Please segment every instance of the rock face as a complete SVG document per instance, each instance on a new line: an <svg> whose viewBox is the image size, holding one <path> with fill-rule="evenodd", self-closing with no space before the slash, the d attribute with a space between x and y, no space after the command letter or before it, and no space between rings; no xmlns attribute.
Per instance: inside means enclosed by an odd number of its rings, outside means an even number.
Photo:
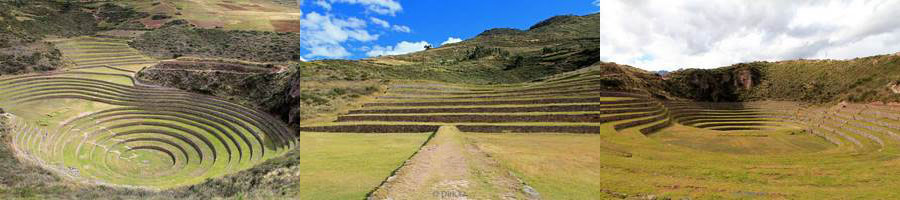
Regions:
<svg viewBox="0 0 900 200"><path fill-rule="evenodd" d="M737 81L734 82L736 87L742 88L746 90L750 90L754 85L753 83L753 79L754 77L752 71L749 69L741 69L736 71Z"/></svg>
<svg viewBox="0 0 900 200"><path fill-rule="evenodd" d="M300 75L295 67L286 67L282 70L269 70L261 69L257 66L248 66L242 67L233 63L223 63L199 61L172 61L161 63L144 69L136 75L137 79L143 83L181 89L198 93L222 97L231 101L247 105L266 112L293 126L299 122L298 116L300 104L299 89Z"/></svg>
<svg viewBox="0 0 900 200"><path fill-rule="evenodd" d="M900 81L895 81L888 85L888 86L891 91L895 94L900 94Z"/></svg>
<svg viewBox="0 0 900 200"><path fill-rule="evenodd" d="M665 82L668 91L674 95L689 99L700 101L722 102L723 101L739 101L742 94L750 91L761 82L761 69L757 66L753 64L739 64L734 66L714 69L689 69L672 72L666 75Z"/></svg>

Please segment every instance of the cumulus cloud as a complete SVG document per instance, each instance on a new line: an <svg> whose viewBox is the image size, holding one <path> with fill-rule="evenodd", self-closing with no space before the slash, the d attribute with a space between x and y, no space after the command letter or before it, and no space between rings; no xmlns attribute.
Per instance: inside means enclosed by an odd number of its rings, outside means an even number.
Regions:
<svg viewBox="0 0 900 200"><path fill-rule="evenodd" d="M799 1L710 1L694 0L680 1L648 0L639 1L623 0L597 0L592 3L600 8L600 55L602 60L626 64L651 70L671 70L681 68L709 68L729 65L735 63L761 60L810 59L843 59L895 52L900 44L900 19L900 12L895 11L900 5L900 1L886 0L851 1L826 0L820 1L805 0Z"/></svg>
<svg viewBox="0 0 900 200"><path fill-rule="evenodd" d="M316 0L315 3L317 5L321 7L326 10L330 11L332 9L331 4L324 0Z"/></svg>
<svg viewBox="0 0 900 200"><path fill-rule="evenodd" d="M450 44L460 42L463 40L459 38L449 37L447 40L441 43L441 46L448 44Z"/></svg>
<svg viewBox="0 0 900 200"><path fill-rule="evenodd" d="M303 56L309 58L321 57L330 58L342 58L352 55L341 44L348 41L357 41L364 42L377 40L379 36L369 33L366 29L366 22L360 19L351 17L351 18L342 19L327 14L323 15L315 12L311 12L303 17L300 22L301 29L300 34L301 35L300 42L301 47L310 51L310 53Z"/></svg>
<svg viewBox="0 0 900 200"><path fill-rule="evenodd" d="M399 25L393 25L392 28L392 30L399 32L409 33L413 30L407 26Z"/></svg>
<svg viewBox="0 0 900 200"><path fill-rule="evenodd" d="M427 41L414 42L402 41L394 46L387 46L385 47L377 45L371 48L371 50L366 53L368 56L373 57L384 55L397 55L410 53L425 50L424 46L430 45Z"/></svg>
<svg viewBox="0 0 900 200"><path fill-rule="evenodd" d="M378 14L395 16L396 13L402 11L402 7L400 3L394 0L331 0L332 3L340 3L357 4L365 6L367 11L376 13Z"/></svg>
<svg viewBox="0 0 900 200"><path fill-rule="evenodd" d="M372 17L370 17L370 21L374 24L382 26L384 28L388 28L390 27L390 23L384 20L378 18Z"/></svg>

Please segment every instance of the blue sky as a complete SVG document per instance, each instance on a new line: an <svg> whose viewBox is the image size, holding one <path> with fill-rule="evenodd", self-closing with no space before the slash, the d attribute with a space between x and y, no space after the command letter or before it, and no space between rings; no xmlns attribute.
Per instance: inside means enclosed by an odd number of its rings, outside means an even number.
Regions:
<svg viewBox="0 0 900 200"><path fill-rule="evenodd" d="M489 28L512 28L525 29L542 20L557 15L569 14L582 15L594 13L600 11L596 3L589 0L576 1L564 0L466 0L458 1L436 0L411 0L407 1L389 0L302 0L301 11L304 15L301 20L301 43L303 57L308 60L333 58L356 59L380 55L402 54L422 49L425 43L435 46L439 46L450 38L469 39Z"/></svg>

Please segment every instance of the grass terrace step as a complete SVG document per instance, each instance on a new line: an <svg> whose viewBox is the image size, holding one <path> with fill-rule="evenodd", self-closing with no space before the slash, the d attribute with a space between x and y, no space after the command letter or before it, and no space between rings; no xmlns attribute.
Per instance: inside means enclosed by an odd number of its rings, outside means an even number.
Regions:
<svg viewBox="0 0 900 200"><path fill-rule="evenodd" d="M515 94L489 95L473 95L457 96L453 95L435 96L397 96L390 93L383 96L378 96L379 99L407 99L434 100L438 99L443 100L478 98L493 98L534 97L547 97L570 96L594 96L617 97L633 97L615 93L598 91L597 89L584 89L580 90L563 91L543 92L527 92Z"/></svg>
<svg viewBox="0 0 900 200"><path fill-rule="evenodd" d="M625 129L641 126L657 122L664 121L668 121L670 118L669 113L663 112L658 115L654 116L650 116L625 120L613 126L616 131L621 131Z"/></svg>
<svg viewBox="0 0 900 200"><path fill-rule="evenodd" d="M641 112L641 110L653 109L654 103L648 101L647 103L625 104L612 105L604 104L586 104L564 105L543 105L499 107L452 107L430 108L405 108L375 109L352 110L347 114L379 114L402 113L503 113L526 112L544 112L587 111L596 111L614 109L631 109L635 112Z"/></svg>
<svg viewBox="0 0 900 200"><path fill-rule="evenodd" d="M769 126L776 127L780 124L773 121L772 123L750 122L724 122L718 123L720 122L712 123L700 123L693 125L694 127L701 128L723 127L724 126L734 126L755 127Z"/></svg>
<svg viewBox="0 0 900 200"><path fill-rule="evenodd" d="M638 103L646 102L649 100L639 99L611 100L611 97L580 97L578 98L556 98L534 99L510 100L493 100L471 101L437 101L415 102L394 102L372 103L367 103L363 105L363 107L384 106L453 106L476 105L512 105L535 104L564 103L596 103L615 104Z"/></svg>
<svg viewBox="0 0 900 200"><path fill-rule="evenodd" d="M76 50L67 50L63 51L63 55L66 56L76 56L90 54L107 54L114 53L133 52L137 52L136 50L132 49L78 49Z"/></svg>
<svg viewBox="0 0 900 200"><path fill-rule="evenodd" d="M123 44L122 45L116 44L103 45L99 44L94 44L96 45L80 45L62 46L58 46L58 49L64 52L72 51L85 50L128 50L132 49L128 46Z"/></svg>
<svg viewBox="0 0 900 200"><path fill-rule="evenodd" d="M131 61L113 62L108 62L88 63L79 63L79 66L103 65L107 65L115 67L118 66L134 65L139 64L153 64L157 62L158 61L146 60L135 60Z"/></svg>
<svg viewBox="0 0 900 200"><path fill-rule="evenodd" d="M133 74L138 72L136 71L112 66L106 65L95 65L91 66L83 66L68 68L71 70L80 70L87 69L104 68L127 73L131 73Z"/></svg>
<svg viewBox="0 0 900 200"><path fill-rule="evenodd" d="M539 87L531 88L527 88L513 89L497 91L440 91L428 90L430 91L422 90L390 90L389 92L397 94L426 95L493 95L512 94L534 92L553 92L561 90L574 89L588 87L592 87L592 85L562 85L560 86ZM635 93L623 92L607 92L616 96L631 97L646 97L646 95L639 94Z"/></svg>
<svg viewBox="0 0 900 200"><path fill-rule="evenodd" d="M647 135L655 133L659 131L668 127L672 126L672 122L671 118L666 118L666 119L662 121L658 121L648 126L644 127L638 130L642 133L642 134Z"/></svg>
<svg viewBox="0 0 900 200"><path fill-rule="evenodd" d="M100 64L104 63L120 61L126 60L131 61L138 60L142 61L146 60L150 60L140 55L136 55L132 56L114 57L90 58L78 59L73 59L71 60L77 63L100 63Z"/></svg>
<svg viewBox="0 0 900 200"><path fill-rule="evenodd" d="M457 127L460 131L467 132L490 133L595 133L603 133L607 131L604 127L594 126L526 126L504 125L457 125Z"/></svg>
<svg viewBox="0 0 900 200"><path fill-rule="evenodd" d="M301 127L299 131L314 132L329 132L352 133L405 133L428 132L433 132L437 130L439 126L435 125L406 125L386 124L382 125L366 124L360 125L344 125L322 126L313 126Z"/></svg>
<svg viewBox="0 0 900 200"><path fill-rule="evenodd" d="M740 122L753 122L757 123L762 122L767 122L776 121L775 119L769 118L728 118L724 119L698 119L686 121L679 121L679 123L686 125L692 126L700 124L711 123L717 123Z"/></svg>
<svg viewBox="0 0 900 200"><path fill-rule="evenodd" d="M120 57L140 56L142 55L138 52L119 52L115 53L107 53L89 54L67 55L67 57L74 60L81 59L101 58Z"/></svg>
<svg viewBox="0 0 900 200"><path fill-rule="evenodd" d="M392 121L415 122L445 122L449 123L468 122L489 122L493 123L506 122L590 122L599 123L616 121L640 117L656 115L665 112L661 109L660 111L629 114L612 115L604 114L546 114L522 115L477 114L431 115L380 115L350 116L346 115L338 117L337 121L341 122L348 121Z"/></svg>
<svg viewBox="0 0 900 200"><path fill-rule="evenodd" d="M472 92L476 93L493 92L499 92L529 89L539 89L551 87L569 86L576 87L597 85L598 81L596 80L580 80L576 82L556 83L542 83L542 82L505 85L477 86L460 86L437 84L428 84L420 85L412 84L394 84L388 87L391 90L416 92L414 91L435 92L443 92L441 91L468 93Z"/></svg>

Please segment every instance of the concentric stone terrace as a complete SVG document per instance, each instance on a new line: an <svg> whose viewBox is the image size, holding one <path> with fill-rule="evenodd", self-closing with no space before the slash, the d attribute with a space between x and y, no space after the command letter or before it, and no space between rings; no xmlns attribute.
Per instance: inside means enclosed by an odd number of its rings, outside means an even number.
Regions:
<svg viewBox="0 0 900 200"><path fill-rule="evenodd" d="M107 185L164 188L197 183L209 178L248 168L267 159L280 155L295 146L296 137L285 124L264 113L214 97L190 93L173 89L145 86L135 83L132 77L135 70L145 66L131 61L90 61L87 66L78 67L68 71L37 75L0 78L0 106L17 116L14 121L13 146L20 155L47 168L80 181ZM105 44L75 51L105 46Z"/></svg>
<svg viewBox="0 0 900 200"><path fill-rule="evenodd" d="M364 104L361 109L353 110L344 115L339 116L335 122L315 124L302 127L301 131L325 132L387 133L392 132L432 132L442 125L454 125L464 132L485 132L489 133L508 132L520 133L539 132L570 133L596 133L635 128L646 134L650 133L670 125L668 112L661 103L639 93L612 91L606 88L600 80L600 76L585 73L534 83L489 86L459 85L425 82L415 82L395 84L384 94L378 97L376 101Z"/></svg>
<svg viewBox="0 0 900 200"><path fill-rule="evenodd" d="M93 66L106 65L115 67L120 66L140 64L148 64L155 63L154 60L143 55L138 51L128 46L127 41L118 39L87 37L81 37L74 39L59 41L54 44L58 47L63 54L65 58L79 66Z"/></svg>
<svg viewBox="0 0 900 200"><path fill-rule="evenodd" d="M770 130L782 126L780 119L790 114L777 112L774 110L757 107L751 104L739 103L677 102L666 102L665 105L670 110L675 121L681 124L694 127L720 131Z"/></svg>

